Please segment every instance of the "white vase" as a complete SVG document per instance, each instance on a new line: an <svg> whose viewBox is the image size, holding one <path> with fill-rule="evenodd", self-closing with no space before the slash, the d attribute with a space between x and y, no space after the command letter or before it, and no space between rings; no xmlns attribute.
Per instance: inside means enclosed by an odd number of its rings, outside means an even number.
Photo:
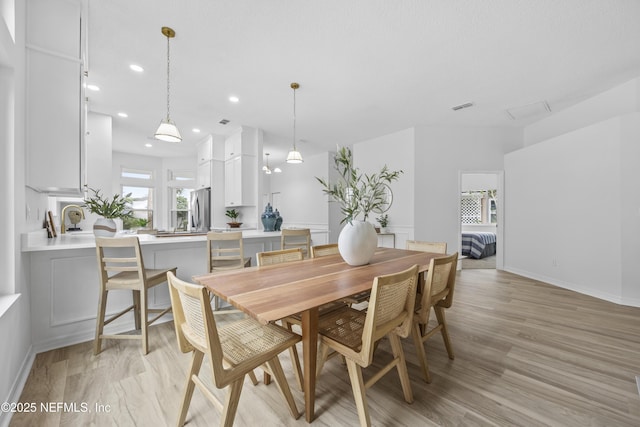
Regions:
<svg viewBox="0 0 640 427"><path fill-rule="evenodd" d="M116 233L117 229L115 221L111 219L101 217L97 219L93 226L93 232L96 237L113 237Z"/></svg>
<svg viewBox="0 0 640 427"><path fill-rule="evenodd" d="M365 265L372 259L377 247L377 235L374 227L371 223L363 221L358 221L354 220L351 224L347 223L340 233L338 240L338 249L344 261L353 266Z"/></svg>

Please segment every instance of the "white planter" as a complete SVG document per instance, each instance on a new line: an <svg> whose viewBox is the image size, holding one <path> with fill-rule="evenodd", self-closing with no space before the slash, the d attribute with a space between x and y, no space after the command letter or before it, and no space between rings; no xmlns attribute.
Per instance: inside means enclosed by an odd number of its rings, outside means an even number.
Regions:
<svg viewBox="0 0 640 427"><path fill-rule="evenodd" d="M340 233L338 240L338 249L344 261L353 266L365 265L372 259L377 247L377 234L373 225L368 222L354 220L351 224L347 223Z"/></svg>
<svg viewBox="0 0 640 427"><path fill-rule="evenodd" d="M93 227L93 232L96 237L113 237L116 233L117 229L115 221L112 219L103 218L101 217L96 220Z"/></svg>

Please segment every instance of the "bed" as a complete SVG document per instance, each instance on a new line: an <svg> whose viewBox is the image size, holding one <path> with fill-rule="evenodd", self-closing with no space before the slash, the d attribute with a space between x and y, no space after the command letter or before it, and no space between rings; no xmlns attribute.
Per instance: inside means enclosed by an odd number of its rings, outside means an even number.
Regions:
<svg viewBox="0 0 640 427"><path fill-rule="evenodd" d="M475 259L479 259L494 255L496 252L496 234L492 232L462 232L462 255L470 257Z"/></svg>

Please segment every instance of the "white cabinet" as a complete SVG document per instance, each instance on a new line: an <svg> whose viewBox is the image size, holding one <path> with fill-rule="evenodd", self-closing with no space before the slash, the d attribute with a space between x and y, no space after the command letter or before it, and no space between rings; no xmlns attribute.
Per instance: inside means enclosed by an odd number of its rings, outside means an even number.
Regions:
<svg viewBox="0 0 640 427"><path fill-rule="evenodd" d="M85 104L82 86L83 80L82 41L82 9L80 0L29 0L27 4L26 84L27 88L26 109L27 170L26 185L38 191L55 194L80 195L84 182L85 155L84 148Z"/></svg>
<svg viewBox="0 0 640 427"><path fill-rule="evenodd" d="M225 141L225 161L240 155L255 155L256 153L255 141L256 129L244 128L239 131L229 136Z"/></svg>
<svg viewBox="0 0 640 427"><path fill-rule="evenodd" d="M197 145L197 152L198 164L212 160L213 148L213 139L211 135L210 135L202 141Z"/></svg>
<svg viewBox="0 0 640 427"><path fill-rule="evenodd" d="M229 207L240 206L255 206L255 201L256 173L255 156L246 156L242 155L225 161L225 206Z"/></svg>
<svg viewBox="0 0 640 427"><path fill-rule="evenodd" d="M212 161L211 160L203 162L197 165L196 181L196 185L197 189L212 187L211 185Z"/></svg>

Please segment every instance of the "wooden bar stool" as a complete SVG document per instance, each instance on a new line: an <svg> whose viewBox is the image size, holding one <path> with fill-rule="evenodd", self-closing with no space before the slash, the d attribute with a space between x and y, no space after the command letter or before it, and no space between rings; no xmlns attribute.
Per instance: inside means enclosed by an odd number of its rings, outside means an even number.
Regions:
<svg viewBox="0 0 640 427"><path fill-rule="evenodd" d="M302 248L304 258L309 258L311 253L310 248L311 242L310 229L307 228L303 229L281 229L281 250L296 248Z"/></svg>
<svg viewBox="0 0 640 427"><path fill-rule="evenodd" d="M243 240L241 231L231 232L217 232L211 231L207 233L207 270L211 273L244 268L251 266L251 257L244 257L244 251ZM236 313L240 310L220 310L220 301L218 297L214 295L213 300L214 310L218 313Z"/></svg>
<svg viewBox="0 0 640 427"><path fill-rule="evenodd" d="M147 294L149 289L167 281L167 272L176 273L177 268L161 269L145 269L138 238L134 236L118 238L106 238L96 237L96 248L100 279L100 289L94 348L95 356L102 351L102 339L142 339L143 354L148 354L148 326L170 311L170 306L165 309L149 309ZM114 290L128 290L133 292L133 304L108 319L105 319L108 293ZM115 320L131 310L134 310L135 328L142 330L140 335L119 334L115 335L104 334L104 326ZM155 317L148 321L148 313L160 313Z"/></svg>

